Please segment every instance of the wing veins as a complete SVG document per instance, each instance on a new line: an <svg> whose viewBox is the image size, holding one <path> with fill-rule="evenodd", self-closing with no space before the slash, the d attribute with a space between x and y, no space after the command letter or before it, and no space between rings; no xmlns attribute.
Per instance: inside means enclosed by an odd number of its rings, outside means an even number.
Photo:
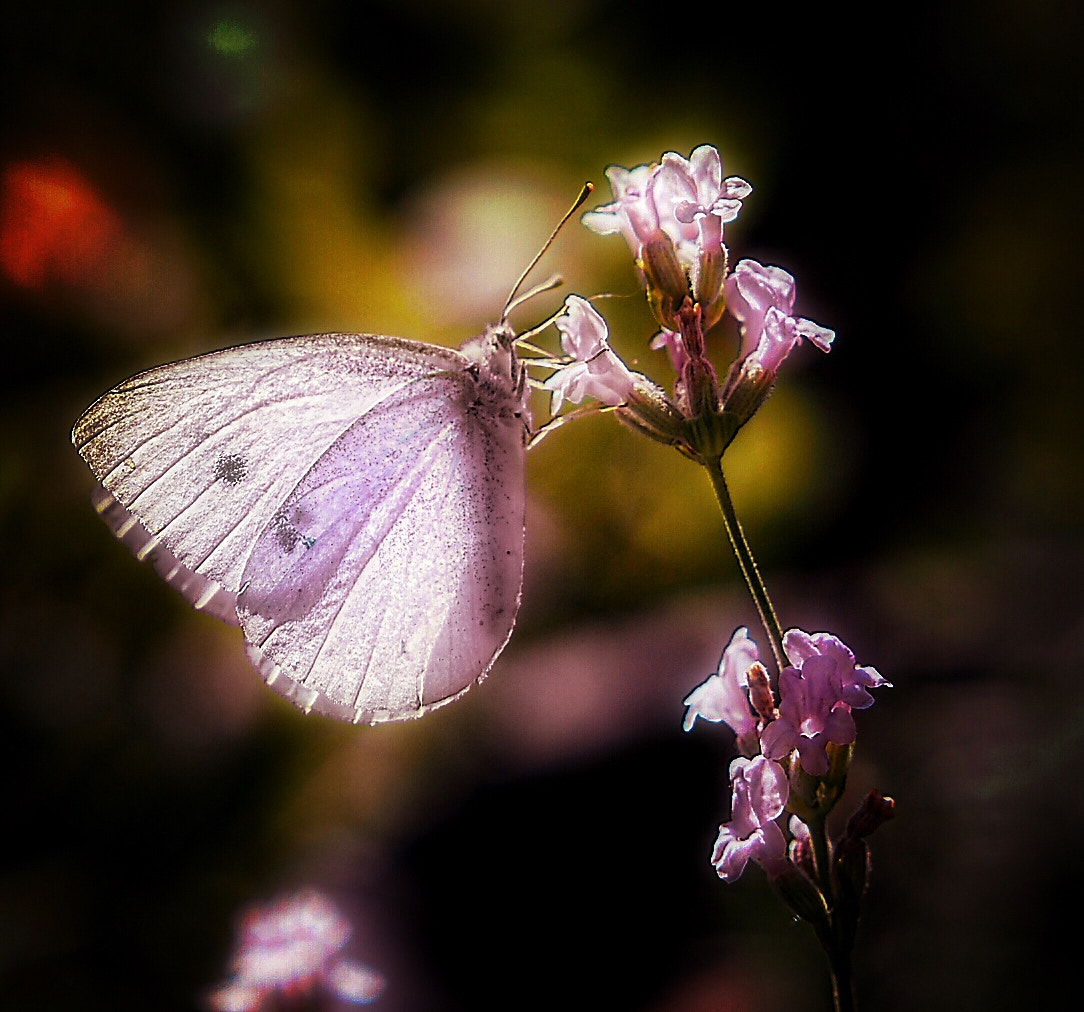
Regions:
<svg viewBox="0 0 1084 1012"><path fill-rule="evenodd" d="M163 527L158 536L164 536L169 528L196 506L203 497L213 489L218 479L214 479L204 487L188 505ZM239 515L229 529L215 545L195 566L197 568L205 563L214 553L244 522L246 515ZM344 427L331 438L327 444L314 459L313 463L349 429L359 418L351 418ZM260 506L266 503L271 493L271 489L264 489L254 505L252 512L258 511ZM136 498L150 490L149 484ZM168 469L155 480L158 481L168 473ZM299 480L303 480L304 472Z"/></svg>
<svg viewBox="0 0 1084 1012"><path fill-rule="evenodd" d="M415 487L409 498L412 500L420 483L416 477L427 472L430 459L448 431L454 427L454 421L448 421L440 431L440 437L431 441L425 453L420 455L399 484L405 483L408 478L415 479ZM398 517L396 522L388 526L375 545L367 560L358 573L358 578L336 607L334 614L336 620L353 596L362 575L371 563L377 552L398 522ZM307 674L318 668L320 658L327 646L330 632L336 622L332 620L326 624L319 645ZM371 667L374 651L369 656L365 673L359 681L354 697L355 709ZM382 630L389 613L386 609L381 617L380 626ZM416 694L420 700L420 688L416 688Z"/></svg>
<svg viewBox="0 0 1084 1012"><path fill-rule="evenodd" d="M205 430L202 438L186 454L174 461L166 468L155 475L133 499L132 504L155 483L161 480L175 467L181 464L192 451L205 444L208 440L244 420L254 413L272 406L276 410L308 400L320 400L319 395L304 395L276 401L273 406L266 403L251 406L232 416L213 430ZM149 443L158 438L171 427L166 426L143 440L129 453L127 457L112 468L106 477L101 478L103 482L124 467L125 461ZM359 416L352 416L343 431L356 421Z"/></svg>

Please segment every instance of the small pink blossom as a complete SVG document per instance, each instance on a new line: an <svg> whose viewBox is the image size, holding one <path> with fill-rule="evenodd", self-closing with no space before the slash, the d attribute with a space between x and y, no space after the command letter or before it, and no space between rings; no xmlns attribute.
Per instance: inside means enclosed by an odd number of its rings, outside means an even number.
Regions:
<svg viewBox="0 0 1084 1012"><path fill-rule="evenodd" d="M892 686L874 667L856 665L853 652L835 636L826 632L809 634L797 628L786 631L783 643L788 658L795 667L801 668L811 658L818 656L829 658L834 662L842 689L841 698L847 705L857 709L864 709L872 705L874 699L867 689Z"/></svg>
<svg viewBox="0 0 1084 1012"><path fill-rule="evenodd" d="M687 159L675 152L664 153L661 164L638 166L630 170L611 165L606 171L615 200L583 215L583 225L599 234L623 233L636 259L640 258L644 245L665 235L672 241L682 267L695 274L701 253L722 251L722 224L736 219L743 198L751 192L751 185L739 177L722 178L722 165L718 151L710 145L700 145Z"/></svg>
<svg viewBox="0 0 1084 1012"><path fill-rule="evenodd" d="M626 403L633 390L634 378L625 365L609 346L607 324L587 300L571 294L566 300L564 313L554 322L561 334L562 348L574 361L562 367L544 381L544 386L552 392L551 414L556 416L565 400L578 404L587 396L611 407Z"/></svg>
<svg viewBox="0 0 1084 1012"><path fill-rule="evenodd" d="M666 152L652 183L652 191L661 226L675 243L680 261L689 269L697 265L700 252L723 250L722 224L734 221L740 210L742 201L752 190L750 184L739 177L723 178L721 159L717 150L709 145L702 145L693 150L688 159L675 152Z"/></svg>
<svg viewBox="0 0 1084 1012"><path fill-rule="evenodd" d="M685 698L683 703L687 708L683 724L684 731L690 731L698 717L711 722L724 722L734 731L743 751L756 751L757 719L750 706L747 692L749 667L759 659L756 643L748 637L748 628L740 627L734 633L720 660L717 672L711 675Z"/></svg>
<svg viewBox="0 0 1084 1012"><path fill-rule="evenodd" d="M600 235L620 233L625 237L634 256L639 258L644 243L652 240L659 232L658 214L648 185L658 166L644 164L630 170L616 165L611 165L604 171L613 191L614 201L585 213L581 220L586 227Z"/></svg>
<svg viewBox="0 0 1084 1012"><path fill-rule="evenodd" d="M809 340L823 351L828 352L834 339L834 332L806 319L792 316L796 295L795 281L792 275L778 267L764 265L752 260L746 259L739 262L724 283L728 311L742 324L743 344L747 352L746 362L749 367L758 367L763 373L774 376L782 362L800 339Z"/></svg>
<svg viewBox="0 0 1084 1012"><path fill-rule="evenodd" d="M711 859L720 878L731 883L740 877L750 859L757 861L771 874L779 870L785 861L787 846L783 832L774 820L784 811L789 795L789 784L786 773L778 763L760 755L752 759L738 757L731 762L732 805L730 821L721 826Z"/></svg>
<svg viewBox="0 0 1084 1012"><path fill-rule="evenodd" d="M380 996L385 982L379 973L339 955L352 930L349 922L326 897L314 890L306 890L250 910L242 923L240 940L231 961L233 977L210 995L210 1005L215 1012L255 1012L270 1007L275 995L308 994L318 989L351 1003L367 1003Z"/></svg>
<svg viewBox="0 0 1084 1012"><path fill-rule="evenodd" d="M830 766L826 750L827 743L846 744L855 741L856 731L850 708L842 699L842 687L834 661L818 655L806 661L801 668L787 667L781 672L779 680L779 716L764 729L761 738L763 754L773 759L781 759L797 748L803 768L812 776L824 776Z"/></svg>

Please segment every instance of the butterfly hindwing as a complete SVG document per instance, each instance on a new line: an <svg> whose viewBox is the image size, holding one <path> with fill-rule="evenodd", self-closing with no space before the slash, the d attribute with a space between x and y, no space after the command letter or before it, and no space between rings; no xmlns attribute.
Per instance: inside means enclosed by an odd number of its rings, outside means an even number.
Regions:
<svg viewBox="0 0 1084 1012"><path fill-rule="evenodd" d="M250 557L238 609L253 661L273 687L306 708L362 723L415 716L462 693L485 674L508 638L518 605L522 572L524 481L522 422L476 411L475 379L463 372L415 380L383 401L343 433L298 484L260 536Z"/></svg>

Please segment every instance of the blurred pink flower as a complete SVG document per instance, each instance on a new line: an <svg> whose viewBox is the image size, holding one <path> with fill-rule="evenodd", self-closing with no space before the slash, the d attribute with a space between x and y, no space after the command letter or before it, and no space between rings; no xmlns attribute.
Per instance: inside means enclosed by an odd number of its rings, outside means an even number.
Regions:
<svg viewBox="0 0 1084 1012"><path fill-rule="evenodd" d="M785 863L787 846L783 832L774 820L783 812L789 795L789 783L786 773L779 764L761 755L751 759L740 757L733 760L730 769L733 797L730 821L721 826L711 859L720 878L731 883L741 876L750 858L760 863L769 874L777 873Z"/></svg>
<svg viewBox="0 0 1084 1012"><path fill-rule="evenodd" d="M325 896L314 890L305 890L250 909L243 920L240 939L231 961L232 978L212 992L209 1003L214 1012L254 1012L269 1007L275 995L290 996L309 994L318 989L344 1001L359 1004L374 1001L383 991L385 981L379 973L338 955L351 934L351 924Z"/></svg>

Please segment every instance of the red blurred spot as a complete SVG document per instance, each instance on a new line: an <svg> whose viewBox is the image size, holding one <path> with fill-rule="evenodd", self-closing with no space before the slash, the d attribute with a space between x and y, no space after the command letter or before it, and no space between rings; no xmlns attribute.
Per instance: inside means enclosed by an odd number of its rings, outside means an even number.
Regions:
<svg viewBox="0 0 1084 1012"><path fill-rule="evenodd" d="M78 168L62 158L53 156L32 161L15 162L4 168L0 201L0 270L19 286L42 289L49 280L82 285L100 272L102 257L116 248L123 232L120 220Z"/></svg>

